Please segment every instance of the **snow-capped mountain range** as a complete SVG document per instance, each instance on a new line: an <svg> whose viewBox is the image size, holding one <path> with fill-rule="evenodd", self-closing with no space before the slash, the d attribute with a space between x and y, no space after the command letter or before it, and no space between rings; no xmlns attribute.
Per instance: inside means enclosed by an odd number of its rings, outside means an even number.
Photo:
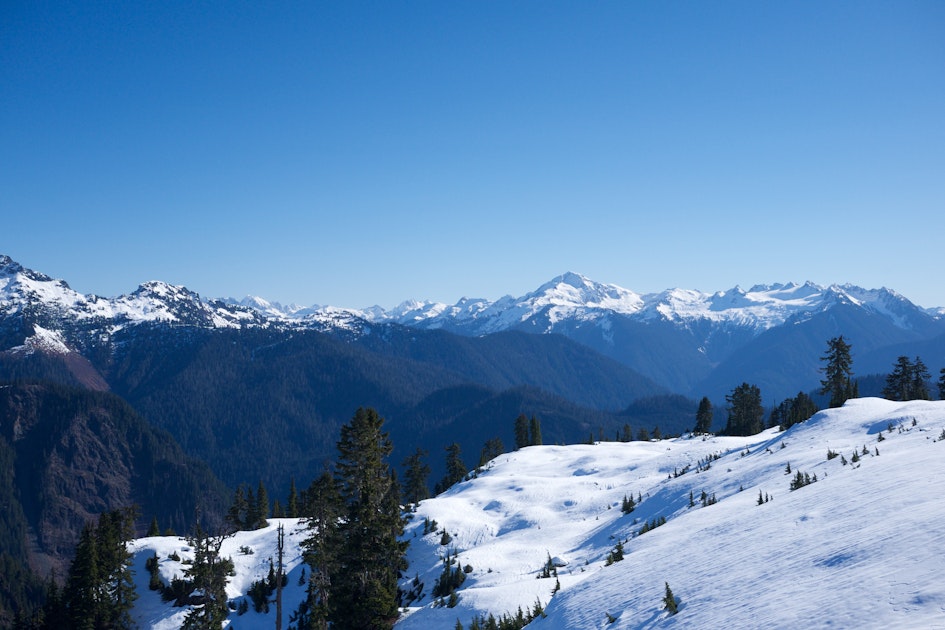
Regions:
<svg viewBox="0 0 945 630"><path fill-rule="evenodd" d="M497 300L463 298L454 304L410 300L388 310L377 306L361 309L314 305L306 308L294 304L286 306L257 297L206 299L184 287L153 280L142 284L132 293L112 298L81 294L70 288L66 282L26 268L4 255L0 255L0 312L10 315L22 310L41 308L78 321L107 320L114 326L160 321L224 328L271 325L275 323L316 326L345 325L353 318L375 323L391 322L412 327L446 329L475 336L525 327L534 332L552 332L563 322L599 322L614 314L642 321L661 320L685 325L697 321L734 325L759 332L787 323L789 319L824 311L838 304L851 304L885 317L906 329L912 325L910 319L917 314L941 318L945 307L922 309L890 289L866 289L848 284L823 286L810 282L752 286L747 292L739 287L710 293L678 288L650 294L639 294L613 284L600 283L572 272L557 277L521 297L505 296Z"/></svg>
<svg viewBox="0 0 945 630"><path fill-rule="evenodd" d="M685 436L663 441L530 447L496 457L476 476L419 505L406 528L409 565L401 587L421 592L394 627L400 630L470 628L474 618L512 614L541 602L545 614L528 625L537 629L754 628L927 628L945 625L945 593L941 580L945 535L940 525L945 513L939 490L945 481L945 402L897 402L858 398L780 433L776 428L750 437ZM226 590L236 610L254 580L263 580L275 555L276 524L285 525L288 545L284 622L303 597L301 540L305 523L284 518L259 531L235 533L222 550L237 566ZM149 589L145 560L157 554L162 582L181 576L192 551L181 537L151 537L132 542L139 597L133 615L143 628L178 628L189 608L174 608ZM430 594L448 552L467 572L451 607ZM232 628L272 628L276 609L257 613L250 607L247 613L229 615ZM665 584L669 584L679 604L675 617L664 608ZM637 503L630 514L620 509L628 495ZM612 561L617 543L623 544L622 560ZM797 475L813 481L792 490ZM666 522L645 532L645 524ZM549 561L554 574L542 576Z"/></svg>
<svg viewBox="0 0 945 630"><path fill-rule="evenodd" d="M463 298L454 304L408 301L392 309L284 306L259 297L206 299L184 287L149 281L130 294L109 298L77 293L65 282L25 268L8 257L0 255L0 351L15 347L30 348L35 325L47 330L46 339L57 334L68 348L89 345L89 338L105 339L130 326L157 323L215 329L267 328L285 330L313 330L360 337L378 327L397 325L475 337L508 331L561 334L639 372L669 390L690 395L718 395L752 374L778 398L817 384L816 361L826 340L842 333L852 340L860 356L868 355L870 372L884 370L906 344L925 343L945 334L945 308L923 309L889 288L867 289L847 284L822 286L810 282L752 286L748 291L738 288L710 293L678 288L647 295L571 273L561 275L520 297L506 296L495 301ZM802 358L791 348L805 348Z"/></svg>

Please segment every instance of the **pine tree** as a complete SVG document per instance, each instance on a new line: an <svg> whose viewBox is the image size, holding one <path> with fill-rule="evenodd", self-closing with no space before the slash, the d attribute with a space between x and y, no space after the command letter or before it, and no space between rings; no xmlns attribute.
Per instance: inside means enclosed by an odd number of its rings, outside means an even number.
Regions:
<svg viewBox="0 0 945 630"><path fill-rule="evenodd" d="M75 556L70 569L64 592L64 598L71 629L79 630L95 630L99 616L98 593L100 582L96 539L93 527L89 523L83 530L76 548Z"/></svg>
<svg viewBox="0 0 945 630"><path fill-rule="evenodd" d="M916 356L915 360L913 364L911 390L910 400L930 400L929 385L930 373L920 357Z"/></svg>
<svg viewBox="0 0 945 630"><path fill-rule="evenodd" d="M299 517L299 506L298 495L294 478L292 477L290 483L290 488L287 500L286 509L286 515L290 518L295 518Z"/></svg>
<svg viewBox="0 0 945 630"><path fill-rule="evenodd" d="M339 457L336 468L336 477L345 509L345 517L340 525L341 542L337 578L332 580L331 591L336 605L331 609L334 630L371 628L378 630L392 627L398 616L398 594L397 581L400 573L406 566L404 555L405 547L398 539L404 528L399 509L394 509L392 498L396 497L397 485L392 479L386 459L393 449L388 433L382 432L383 420L373 409L359 408L349 423L343 426L338 444Z"/></svg>
<svg viewBox="0 0 945 630"><path fill-rule="evenodd" d="M63 597L64 612L60 613L68 617L70 626L79 629L132 627L130 612L137 595L135 590L131 565L132 556L127 550L127 543L133 535L133 527L136 514L135 508L126 508L103 513L96 527L89 524L83 529L73 562L70 568Z"/></svg>
<svg viewBox="0 0 945 630"><path fill-rule="evenodd" d="M821 370L825 375L821 382L820 394L830 394L829 406L833 408L840 407L847 399L855 397L859 389L852 379L852 369L851 346L841 336L828 340L827 354L820 358L827 363Z"/></svg>
<svg viewBox="0 0 945 630"><path fill-rule="evenodd" d="M940 377L938 383L939 400L945 400L945 366L940 371Z"/></svg>
<svg viewBox="0 0 945 630"><path fill-rule="evenodd" d="M913 375L913 366L908 357L903 355L898 357L892 372L886 378L886 382L882 392L884 398L895 401L905 401L911 399L911 395Z"/></svg>
<svg viewBox="0 0 945 630"><path fill-rule="evenodd" d="M259 529L268 526L268 519L270 515L270 509L267 490L260 479L258 486L254 512L255 520L250 527L252 529Z"/></svg>
<svg viewBox="0 0 945 630"><path fill-rule="evenodd" d="M160 530L156 516L153 517L146 534L147 538L148 537L160 536Z"/></svg>
<svg viewBox="0 0 945 630"><path fill-rule="evenodd" d="M754 435L763 430L764 410L762 406L760 389L754 385L743 383L725 397L728 404L728 418L725 433L729 435L738 435L743 436Z"/></svg>
<svg viewBox="0 0 945 630"><path fill-rule="evenodd" d="M403 494L405 502L409 504L415 504L429 497L429 490L427 484L427 480L431 471L430 466L424 462L424 458L428 455L427 451L418 447L415 452L406 458L403 463L404 471L404 479Z"/></svg>
<svg viewBox="0 0 945 630"><path fill-rule="evenodd" d="M244 487L241 483L234 492L234 497L229 508L226 516L226 520L234 529L239 530L247 529L247 522L250 516L249 503L244 493Z"/></svg>
<svg viewBox="0 0 945 630"><path fill-rule="evenodd" d="M670 587L667 581L665 584L665 594L663 600L665 609L672 615L678 614L678 606L674 595L670 588Z"/></svg>
<svg viewBox="0 0 945 630"><path fill-rule="evenodd" d="M529 433L528 420L525 414L520 414L515 420L514 428L515 444L515 450L518 450L527 446L530 444L529 437Z"/></svg>
<svg viewBox="0 0 945 630"><path fill-rule="evenodd" d="M621 430L620 437L620 441L625 443L632 441L632 430L631 426L626 422Z"/></svg>
<svg viewBox="0 0 945 630"><path fill-rule="evenodd" d="M713 412L712 405L708 397L703 397L699 404L697 412L694 432L698 434L705 434L710 433L713 416Z"/></svg>
<svg viewBox="0 0 945 630"><path fill-rule="evenodd" d="M529 422L529 445L542 445L543 443L540 422L536 416L532 416Z"/></svg>
<svg viewBox="0 0 945 630"><path fill-rule="evenodd" d="M229 613L227 604L226 585L227 576L233 564L220 556L219 551L227 535L211 535L204 531L198 523L194 534L187 539L194 551L194 562L184 570L185 577L192 582L195 590L200 592L203 599L202 605L194 607L186 616L182 626L182 630L220 630Z"/></svg>
<svg viewBox="0 0 945 630"><path fill-rule="evenodd" d="M339 522L344 510L336 481L330 473L326 472L315 480L304 494L303 511L307 518L308 536L303 543L303 556L310 569L305 599L294 616L299 630L327 630L332 602L330 586L338 568L338 550L341 545Z"/></svg>
<svg viewBox="0 0 945 630"><path fill-rule="evenodd" d="M446 474L444 478L436 484L435 489L436 495L444 492L457 483L463 480L468 472L468 470L462 460L460 444L454 442L450 446L446 447Z"/></svg>

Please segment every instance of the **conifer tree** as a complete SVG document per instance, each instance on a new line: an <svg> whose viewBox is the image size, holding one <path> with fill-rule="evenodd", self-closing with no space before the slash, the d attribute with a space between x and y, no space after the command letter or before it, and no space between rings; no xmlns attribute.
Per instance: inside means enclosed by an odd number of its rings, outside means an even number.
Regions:
<svg viewBox="0 0 945 630"><path fill-rule="evenodd" d="M529 421L529 445L542 445L543 443L540 422L538 418L533 415Z"/></svg>
<svg viewBox="0 0 945 630"><path fill-rule="evenodd" d="M415 504L429 497L429 490L427 484L427 480L431 471L430 466L423 460L429 453L425 450L418 447L413 454L409 455L403 462L404 474L403 496L406 503Z"/></svg>
<svg viewBox="0 0 945 630"><path fill-rule="evenodd" d="M298 495L294 478L292 477L290 483L290 488L287 500L286 509L286 516L290 518L295 518L299 517L299 506Z"/></svg>
<svg viewBox="0 0 945 630"><path fill-rule="evenodd" d="M858 395L858 388L852 377L852 369L851 346L841 336L828 340L827 354L820 358L827 363L821 370L824 374L821 384L820 394L830 394L829 408L841 407L845 401Z"/></svg>
<svg viewBox="0 0 945 630"><path fill-rule="evenodd" d="M940 400L945 400L945 366L940 371L940 377L938 383L938 391Z"/></svg>
<svg viewBox="0 0 945 630"><path fill-rule="evenodd" d="M926 366L918 355L913 363L911 391L911 400L929 400L930 396L928 384L930 378L930 374Z"/></svg>
<svg viewBox="0 0 945 630"><path fill-rule="evenodd" d="M672 615L678 614L678 606L674 595L670 588L670 587L667 581L665 584L665 594L663 600L665 609Z"/></svg>
<svg viewBox="0 0 945 630"><path fill-rule="evenodd" d="M126 543L132 538L136 508L126 508L103 513L96 527L89 524L83 529L73 562L70 568L63 597L64 613L73 628L123 628L132 626L130 612L137 595L135 590L131 568L131 555L127 550Z"/></svg>
<svg viewBox="0 0 945 630"><path fill-rule="evenodd" d="M259 529L267 526L270 513L270 509L267 490L260 479L258 486L254 513L255 519L251 525L251 529Z"/></svg>
<svg viewBox="0 0 945 630"><path fill-rule="evenodd" d="M95 534L90 523L84 527L77 545L74 559L71 566L65 588L64 599L71 628L78 630L95 630L99 616L98 595L100 580Z"/></svg>
<svg viewBox="0 0 945 630"><path fill-rule="evenodd" d="M698 410L697 411L694 432L700 434L710 433L713 416L713 412L711 402L707 397L703 397L699 404Z"/></svg>
<svg viewBox="0 0 945 630"><path fill-rule="evenodd" d="M226 515L226 520L234 529L239 530L247 529L247 522L250 517L249 503L244 493L244 487L241 483L234 492L234 497Z"/></svg>
<svg viewBox="0 0 945 630"><path fill-rule="evenodd" d="M444 492L457 483L463 480L468 472L468 470L462 460L460 444L454 442L450 446L446 447L446 474L442 480L436 484L435 489L436 495Z"/></svg>
<svg viewBox="0 0 945 630"><path fill-rule="evenodd" d="M404 528L399 509L394 509L392 498L397 493L397 484L393 481L386 459L392 451L392 445L387 432L382 432L383 420L374 409L359 408L349 423L343 426L338 444L339 457L336 468L336 477L344 506L345 517L340 524L341 541L338 556L337 578L332 580L331 589L334 605L331 612L334 630L371 628L378 630L392 627L398 616L398 592L397 581L400 571L405 568L404 547L398 539Z"/></svg>
<svg viewBox="0 0 945 630"><path fill-rule="evenodd" d="M736 435L745 436L757 434L764 428L763 420L764 410L762 406L760 389L755 385L743 383L725 397L728 404L728 418L725 433L729 435Z"/></svg>
<svg viewBox="0 0 945 630"><path fill-rule="evenodd" d="M529 431L528 420L525 414L520 414L516 419L514 424L515 450L518 450L527 446L530 444L529 437Z"/></svg>
<svg viewBox="0 0 945 630"><path fill-rule="evenodd" d="M299 630L327 630L332 602L330 586L338 568L338 551L341 545L339 526L339 521L344 512L336 480L328 471L315 480L304 494L303 515L307 518L308 536L303 543L303 556L310 569L306 597L301 604L294 620Z"/></svg>
<svg viewBox="0 0 945 630"><path fill-rule="evenodd" d="M186 616L181 629L185 630L220 630L229 613L227 604L226 585L227 576L233 564L220 556L219 551L227 536L223 534L211 535L204 531L198 523L194 533L187 539L194 551L194 562L184 570L185 576L202 595L203 605L195 606Z"/></svg>
<svg viewBox="0 0 945 630"><path fill-rule="evenodd" d="M147 537L160 536L160 530L156 516L153 517L146 534Z"/></svg>

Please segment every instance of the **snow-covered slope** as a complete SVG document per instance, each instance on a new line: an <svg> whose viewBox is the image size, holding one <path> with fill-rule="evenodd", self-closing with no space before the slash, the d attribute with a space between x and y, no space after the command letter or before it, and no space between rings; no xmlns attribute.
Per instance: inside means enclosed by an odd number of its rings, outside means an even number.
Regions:
<svg viewBox="0 0 945 630"><path fill-rule="evenodd" d="M877 399L861 399L819 414L783 433L772 429L754 437L686 437L665 441L530 447L495 458L479 475L420 505L406 529L410 566L403 585L422 580L424 595L397 625L400 630L454 628L458 619L467 629L473 617L516 612L542 602L546 615L528 626L541 629L691 627L815 628L820 627L916 628L945 625L945 506L940 495L945 483L945 402L895 403ZM170 627L184 612L158 603L146 589L145 557L158 550L165 579L181 568L165 557L184 543L177 539L150 538L134 542L139 588L145 590L136 610L144 627ZM265 531L238 534L227 545L240 571L229 589L233 598L245 593L250 582L265 575L274 544L274 525ZM438 606L431 593L447 550L470 569L454 607ZM272 628L273 617L251 613L230 616L233 628ZM287 602L300 599L298 554L292 552ZM679 600L679 613L672 618L661 605L666 582ZM789 488L798 471L818 480L791 492ZM607 565L606 558L620 540L624 545L624 560ZM549 557L557 566L557 578L538 578ZM621 513L624 496L641 500L632 514ZM663 517L667 523L640 535L643 525ZM254 556L239 556L236 550L245 545L256 548ZM702 492L716 503L701 505ZM452 540L442 546L443 530ZM286 520L291 533L298 523Z"/></svg>

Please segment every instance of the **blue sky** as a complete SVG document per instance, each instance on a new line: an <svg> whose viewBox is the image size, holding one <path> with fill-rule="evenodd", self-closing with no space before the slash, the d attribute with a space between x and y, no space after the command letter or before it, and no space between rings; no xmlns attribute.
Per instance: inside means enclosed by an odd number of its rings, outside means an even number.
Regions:
<svg viewBox="0 0 945 630"><path fill-rule="evenodd" d="M945 2L304 2L265 7L253 2L10 2L0 10L0 252L88 293L117 296L152 278L185 285L207 297L257 295L287 303L391 306L407 298L440 300L520 294L567 270L644 293L678 286L708 291L790 280L892 287L922 306L945 306L942 245L945 230Z"/></svg>

